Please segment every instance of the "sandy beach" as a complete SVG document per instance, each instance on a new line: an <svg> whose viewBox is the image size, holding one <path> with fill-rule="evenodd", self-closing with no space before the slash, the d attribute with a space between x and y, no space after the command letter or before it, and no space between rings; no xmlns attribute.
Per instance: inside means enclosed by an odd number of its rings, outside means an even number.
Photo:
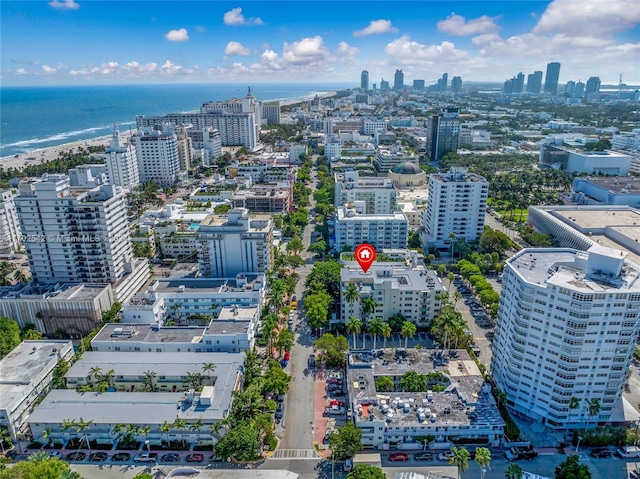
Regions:
<svg viewBox="0 0 640 479"><path fill-rule="evenodd" d="M79 148L87 148L90 146L108 146L112 135L108 135L89 139L86 139L46 148L39 149L17 155L4 157L0 158L0 165L3 169L16 168L20 168L30 165L39 164L57 159L62 154L68 151L77 152ZM129 138L130 132L120 132L121 139L126 142Z"/></svg>

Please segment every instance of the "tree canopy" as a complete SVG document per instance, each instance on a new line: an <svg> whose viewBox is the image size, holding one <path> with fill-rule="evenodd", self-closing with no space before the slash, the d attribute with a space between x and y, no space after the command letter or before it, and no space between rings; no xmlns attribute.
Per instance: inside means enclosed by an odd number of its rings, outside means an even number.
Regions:
<svg viewBox="0 0 640 479"><path fill-rule="evenodd" d="M347 339L343 336L335 336L330 333L325 333L323 336L316 340L315 347L322 353L322 357L326 365L330 366L339 367L344 366L346 362L348 347Z"/></svg>
<svg viewBox="0 0 640 479"><path fill-rule="evenodd" d="M555 470L555 479L591 479L592 475L587 464L579 464L580 459L578 455L570 455L566 460L558 465Z"/></svg>
<svg viewBox="0 0 640 479"><path fill-rule="evenodd" d="M20 335L21 331L16 321L4 316L0 316L0 357L4 356L14 349L21 342Z"/></svg>
<svg viewBox="0 0 640 479"><path fill-rule="evenodd" d="M340 460L352 457L354 456L356 452L362 449L362 444L361 440L362 434L362 430L356 426L351 421L342 426L337 428L337 430L329 435L329 447L332 452L332 456L334 460Z"/></svg>
<svg viewBox="0 0 640 479"><path fill-rule="evenodd" d="M17 463L13 466L5 470L0 470L0 479L60 479L66 471L70 470L67 463L59 459L51 457L44 459L21 461Z"/></svg>
<svg viewBox="0 0 640 479"><path fill-rule="evenodd" d="M215 450L216 455L225 459L233 456L238 460L242 461L255 460L259 455L259 439L257 434L250 422L245 421L236 425L232 428L216 443Z"/></svg>
<svg viewBox="0 0 640 479"><path fill-rule="evenodd" d="M353 467L351 472L347 474L347 479L387 479L386 475L381 468L374 466L366 464L358 464Z"/></svg>

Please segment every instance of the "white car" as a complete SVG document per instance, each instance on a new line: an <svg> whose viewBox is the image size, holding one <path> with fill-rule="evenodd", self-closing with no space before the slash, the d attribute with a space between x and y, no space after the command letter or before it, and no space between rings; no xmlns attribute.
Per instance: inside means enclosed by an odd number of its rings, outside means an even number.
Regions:
<svg viewBox="0 0 640 479"><path fill-rule="evenodd" d="M156 453L152 453L146 452L138 455L134 458L135 463L136 462L156 462L158 458L158 454Z"/></svg>
<svg viewBox="0 0 640 479"><path fill-rule="evenodd" d="M62 458L62 454L61 451L53 450L55 451L50 451L49 454L50 457L55 458L61 459Z"/></svg>
<svg viewBox="0 0 640 479"><path fill-rule="evenodd" d="M447 461L454 456L453 452L449 451L445 451L447 452L441 452L438 456L438 460L443 461Z"/></svg>

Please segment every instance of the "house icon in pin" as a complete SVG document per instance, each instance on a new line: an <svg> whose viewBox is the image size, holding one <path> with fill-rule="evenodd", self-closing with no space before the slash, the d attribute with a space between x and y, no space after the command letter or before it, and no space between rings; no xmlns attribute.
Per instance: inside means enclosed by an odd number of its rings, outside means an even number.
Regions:
<svg viewBox="0 0 640 479"><path fill-rule="evenodd" d="M370 258L371 256L371 252L368 250L370 249L363 249L360 254L360 257L365 260Z"/></svg>

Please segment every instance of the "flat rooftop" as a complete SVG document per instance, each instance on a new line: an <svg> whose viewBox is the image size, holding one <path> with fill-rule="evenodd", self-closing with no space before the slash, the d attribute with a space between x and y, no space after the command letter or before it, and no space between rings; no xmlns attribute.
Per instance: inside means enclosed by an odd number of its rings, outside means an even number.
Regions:
<svg viewBox="0 0 640 479"><path fill-rule="evenodd" d="M640 178L636 177L588 177L586 181L616 194L624 194L635 195L640 194Z"/></svg>
<svg viewBox="0 0 640 479"><path fill-rule="evenodd" d="M212 362L216 365L216 369L211 375L222 380L216 379L216 391L224 387L224 383L230 380L235 381L235 377L240 370L244 359L244 355L218 352L205 354L192 352L117 352L87 351L69 370L65 376L68 378L87 377L91 375L91 369L95 367L101 368L103 374L110 370L114 370L116 376L144 376L145 372L151 370L162 376L185 376L190 372L202 372L201 368L204 363Z"/></svg>
<svg viewBox="0 0 640 479"><path fill-rule="evenodd" d="M28 300L39 299L51 301L92 301L106 289L111 287L106 284L80 284L60 283L41 285L37 285L29 282L24 288L17 290L13 287L6 287L0 288L0 299L17 299Z"/></svg>
<svg viewBox="0 0 640 479"><path fill-rule="evenodd" d="M0 410L12 411L33 389L55 367L59 359L63 357L73 350L72 341L56 340L44 340L42 341L23 341L9 353L0 360Z"/></svg>
<svg viewBox="0 0 640 479"><path fill-rule="evenodd" d="M380 285L390 281L393 283L392 287L405 290L422 291L428 291L432 290L441 291L445 289L433 271L422 268L412 268L401 263L383 263L377 264L374 262L365 274L359 265L352 261L344 261L345 267L340 270L341 282L354 282L365 287L369 283Z"/></svg>
<svg viewBox="0 0 640 479"><path fill-rule="evenodd" d="M221 393L216 385L212 403L209 407L198 404L194 407L192 403L183 401L184 393L146 392L79 393L73 390L53 389L29 417L29 423L60 424L66 420L76 420L91 421L94 425L105 424L140 424L159 425L165 422L172 423L178 418L190 422L201 420L205 423L224 419L230 406L231 391Z"/></svg>
<svg viewBox="0 0 640 479"><path fill-rule="evenodd" d="M638 226L640 229L640 211L629 208L612 207L610 208L586 209L582 208L568 209L556 209L550 210L552 215L556 216L566 223L574 225L584 233L588 233L590 229L600 229L612 226Z"/></svg>
<svg viewBox="0 0 640 479"><path fill-rule="evenodd" d="M200 342L202 336L206 328L203 326L190 326L158 327L154 325L143 324L108 323L102 328L91 342L139 342L152 344L157 343L187 343Z"/></svg>
<svg viewBox="0 0 640 479"><path fill-rule="evenodd" d="M240 286L235 278L222 279L208 278L163 278L157 280L157 288L154 283L154 291L160 293L177 293L180 291L195 293L222 293L247 291L245 292L258 291L259 285L264 285L264 275L260 273L243 273L246 277L248 282Z"/></svg>

